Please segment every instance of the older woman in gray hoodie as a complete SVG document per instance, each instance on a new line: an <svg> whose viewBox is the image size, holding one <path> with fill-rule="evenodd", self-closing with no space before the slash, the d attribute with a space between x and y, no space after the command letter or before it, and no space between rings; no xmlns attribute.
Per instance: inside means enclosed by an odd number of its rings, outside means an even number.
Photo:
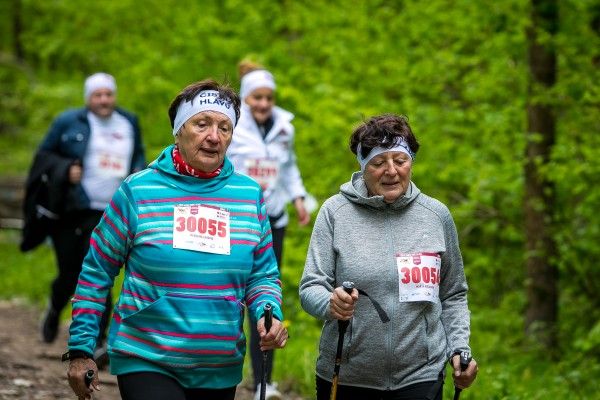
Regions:
<svg viewBox="0 0 600 400"><path fill-rule="evenodd" d="M456 228L448 208L440 202L422 193L411 180L412 165L419 145L405 117L393 115L374 116L354 130L350 142L350 149L357 157L362 171L353 174L351 181L342 185L340 192L327 200L319 211L313 230L304 271L299 288L302 306L311 315L324 320L316 368L317 382L317 399L329 399L338 341L338 320L349 320L350 324L344 337L341 367L337 389L337 399L441 399L445 364L448 360L454 369L453 378L457 388L466 388L474 381L478 367L473 359L462 372L459 361L461 353L469 352L470 319L467 301L467 286ZM354 281L355 289L348 295L341 286L344 281ZM377 310L367 296L382 306Z"/></svg>

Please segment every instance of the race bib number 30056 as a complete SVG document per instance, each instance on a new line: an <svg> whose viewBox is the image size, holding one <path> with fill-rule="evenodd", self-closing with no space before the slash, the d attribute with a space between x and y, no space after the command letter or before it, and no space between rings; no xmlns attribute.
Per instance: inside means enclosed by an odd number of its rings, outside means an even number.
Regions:
<svg viewBox="0 0 600 400"><path fill-rule="evenodd" d="M230 255L230 227L229 212L224 209L194 204L192 205L176 205L174 209L173 247L179 249L184 249L212 253Z"/></svg>
<svg viewBox="0 0 600 400"><path fill-rule="evenodd" d="M440 279L441 259L440 255L436 253L418 253L414 254L396 254L396 260L399 277L399 302L425 301L436 302L439 298L439 287Z"/></svg>

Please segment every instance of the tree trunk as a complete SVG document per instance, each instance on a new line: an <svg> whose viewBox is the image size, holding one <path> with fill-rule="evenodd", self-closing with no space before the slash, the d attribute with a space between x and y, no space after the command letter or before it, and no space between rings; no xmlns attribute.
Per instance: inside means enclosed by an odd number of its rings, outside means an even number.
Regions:
<svg viewBox="0 0 600 400"><path fill-rule="evenodd" d="M13 0L13 14L12 23L13 45L13 50L15 59L19 62L22 62L24 59L24 52L21 40L22 27L21 10L21 0Z"/></svg>
<svg viewBox="0 0 600 400"><path fill-rule="evenodd" d="M524 207L526 238L527 306L525 324L527 334L547 349L553 349L556 344L556 330L558 295L557 284L558 276L555 260L556 247L553 234L554 186L544 170L549 161L552 148L555 141L555 118L552 106L546 100L549 96L543 92L554 85L556 76L556 55L552 43L539 43L538 32L545 31L552 38L558 26L557 0L532 0L532 23L528 33L529 61L530 71L528 107L527 105L528 125L525 160L525 192Z"/></svg>

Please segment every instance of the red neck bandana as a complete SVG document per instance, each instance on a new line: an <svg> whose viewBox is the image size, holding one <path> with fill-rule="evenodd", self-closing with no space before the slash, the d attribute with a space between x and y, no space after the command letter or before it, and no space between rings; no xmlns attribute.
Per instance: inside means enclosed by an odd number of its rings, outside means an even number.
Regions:
<svg viewBox="0 0 600 400"><path fill-rule="evenodd" d="M172 153L172 156L175 169L181 174L184 175L194 176L194 177L207 179L208 178L212 178L220 174L223 164L216 169L215 171L211 172L205 172L195 169L186 163L183 159L181 155L177 146L174 146Z"/></svg>

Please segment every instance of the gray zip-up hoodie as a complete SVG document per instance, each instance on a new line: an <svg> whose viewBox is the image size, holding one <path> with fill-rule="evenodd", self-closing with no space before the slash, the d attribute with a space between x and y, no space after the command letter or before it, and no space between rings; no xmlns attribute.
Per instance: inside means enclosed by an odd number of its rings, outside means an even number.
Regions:
<svg viewBox="0 0 600 400"><path fill-rule="evenodd" d="M467 287L455 224L447 207L440 202L424 194L411 182L406 194L391 204L384 203L382 196L369 196L361 172L353 173L351 181L341 185L341 192L328 199L320 209L313 230L304 271L299 288L302 307L313 316L325 320L320 341L316 372L322 379L332 380L338 337L338 323L329 313L329 303L333 289L349 280L380 304L391 320L384 324L367 297L359 295L354 314L345 336L339 383L381 390L395 390L414 383L437 380L439 374L454 351L469 350L470 318L467 302ZM441 257L441 278L438 302L399 302L399 278L395 255L399 253L424 253L438 253Z"/></svg>

